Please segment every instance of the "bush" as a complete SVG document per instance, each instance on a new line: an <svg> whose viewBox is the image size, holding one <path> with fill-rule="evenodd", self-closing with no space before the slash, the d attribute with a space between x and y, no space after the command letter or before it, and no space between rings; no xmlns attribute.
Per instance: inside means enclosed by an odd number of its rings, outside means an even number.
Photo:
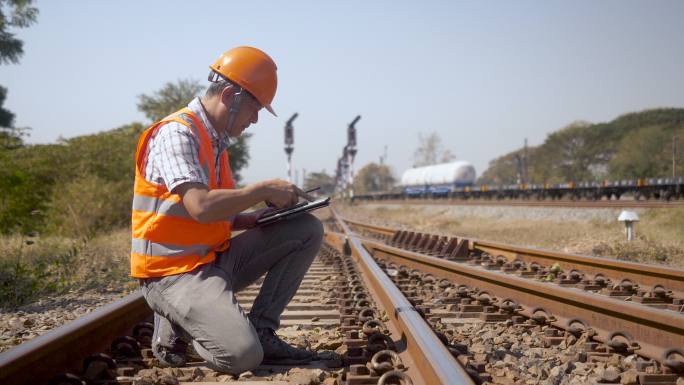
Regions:
<svg viewBox="0 0 684 385"><path fill-rule="evenodd" d="M10 309L31 302L43 295L53 295L75 290L121 291L134 289L137 283L129 278L130 228L124 228L88 239L51 236L43 236L31 237L14 235L0 237L0 309Z"/></svg>
<svg viewBox="0 0 684 385"><path fill-rule="evenodd" d="M88 238L97 233L129 225L132 194L132 181L108 181L100 177L91 175L87 177L83 176L68 182L64 185L54 189L46 215L48 225L46 228L49 233L72 237Z"/></svg>

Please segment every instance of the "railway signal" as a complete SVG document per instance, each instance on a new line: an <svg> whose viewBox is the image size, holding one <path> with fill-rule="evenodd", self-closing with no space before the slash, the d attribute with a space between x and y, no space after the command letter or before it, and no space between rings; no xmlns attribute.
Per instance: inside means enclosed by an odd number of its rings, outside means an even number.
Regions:
<svg viewBox="0 0 684 385"><path fill-rule="evenodd" d="M293 184L292 173L292 167L291 156L293 152L294 148L294 128L292 124L294 120L298 117L298 113L294 113L290 119L286 121L285 129L285 133L284 142L285 146L284 149L287 155L287 167L288 181Z"/></svg>
<svg viewBox="0 0 684 385"><path fill-rule="evenodd" d="M348 179L349 193L351 199L354 195L353 182L353 173L354 175L353 165L354 159L357 152L356 129L355 124L360 120L361 116L358 114L348 126L347 133L347 144L345 147L345 158L347 158L348 172Z"/></svg>

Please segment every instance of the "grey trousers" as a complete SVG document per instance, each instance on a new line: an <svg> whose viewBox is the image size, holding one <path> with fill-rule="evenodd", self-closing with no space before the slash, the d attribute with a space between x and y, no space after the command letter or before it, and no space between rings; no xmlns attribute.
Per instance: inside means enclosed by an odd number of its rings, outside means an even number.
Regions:
<svg viewBox="0 0 684 385"><path fill-rule="evenodd" d="M292 219L267 226L250 229L233 238L229 249L217 257L216 262L203 265L190 272L158 278L145 279L141 292L155 313L155 344L170 347L185 333L191 337L194 348L212 369L222 372L237 374L254 368L262 362L263 353L255 328L278 329L280 316L294 295L320 247L323 234L322 223L311 214L303 214ZM265 273L265 279L248 316L241 308L234 295L261 277Z"/></svg>

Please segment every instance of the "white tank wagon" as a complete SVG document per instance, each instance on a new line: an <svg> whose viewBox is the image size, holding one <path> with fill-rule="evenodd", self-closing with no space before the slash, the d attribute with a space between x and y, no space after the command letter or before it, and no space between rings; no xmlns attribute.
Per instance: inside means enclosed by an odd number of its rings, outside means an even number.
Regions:
<svg viewBox="0 0 684 385"><path fill-rule="evenodd" d="M410 196L423 195L439 196L449 194L453 188L469 186L473 185L475 181L476 175L475 169L472 164L464 161L453 162L413 168L406 170L403 174L401 180L401 184L404 189L405 194Z"/></svg>

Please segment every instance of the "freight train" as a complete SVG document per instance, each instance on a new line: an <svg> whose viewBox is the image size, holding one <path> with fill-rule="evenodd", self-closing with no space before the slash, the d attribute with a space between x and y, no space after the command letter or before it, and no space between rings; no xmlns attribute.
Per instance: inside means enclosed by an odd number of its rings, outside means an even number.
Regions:
<svg viewBox="0 0 684 385"><path fill-rule="evenodd" d="M668 200L684 199L684 177L672 178L646 178L612 181L607 180L600 182L569 182L561 184L523 184L491 185L487 184L475 185L475 171L473 166L467 162L459 161L449 163L409 169L402 175L400 187L392 191L353 196L355 200L425 199L445 198L450 199L474 199L497 200L511 199L528 200L534 199L539 200L586 200L619 199L623 196L630 196L636 200L646 199Z"/></svg>

